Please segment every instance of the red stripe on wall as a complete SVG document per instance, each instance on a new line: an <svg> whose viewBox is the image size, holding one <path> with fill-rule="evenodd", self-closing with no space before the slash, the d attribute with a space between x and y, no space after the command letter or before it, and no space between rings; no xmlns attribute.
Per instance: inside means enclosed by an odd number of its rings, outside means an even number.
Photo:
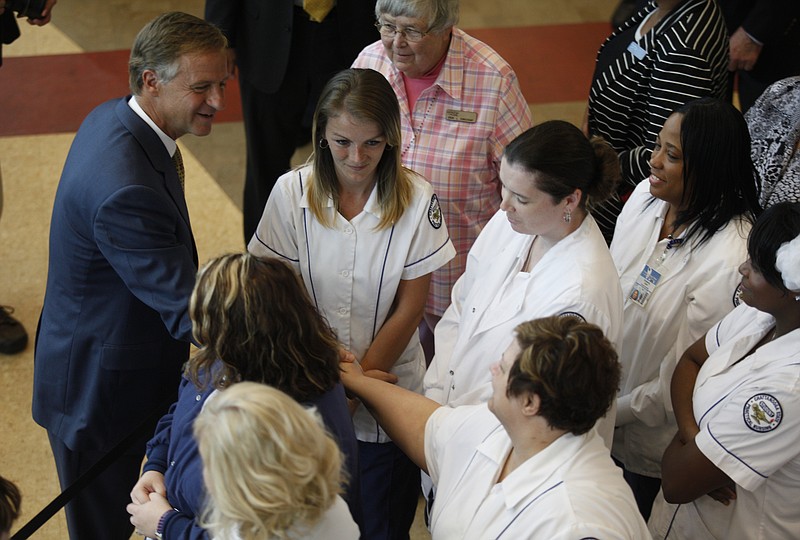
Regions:
<svg viewBox="0 0 800 540"><path fill-rule="evenodd" d="M50 133L75 132L86 115L100 103L129 93L127 78L128 50L77 54L5 58L0 73L0 136L28 135ZM593 70L596 50L610 31L607 23L587 23L583 24L467 30L471 34L489 44L513 66L518 75L523 92L529 103L585 101ZM231 80L227 93L227 108L218 115L217 122L241 121L238 84Z"/></svg>

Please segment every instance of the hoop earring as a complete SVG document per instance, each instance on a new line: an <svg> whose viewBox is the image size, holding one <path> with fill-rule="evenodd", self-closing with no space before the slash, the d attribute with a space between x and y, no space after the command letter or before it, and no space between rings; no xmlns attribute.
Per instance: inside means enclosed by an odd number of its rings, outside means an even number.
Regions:
<svg viewBox="0 0 800 540"><path fill-rule="evenodd" d="M328 148L329 146L327 139L323 138L322 137L319 141L318 146L319 144L319 148L324 149Z"/></svg>
<svg viewBox="0 0 800 540"><path fill-rule="evenodd" d="M571 211L568 209L570 208L566 208L564 212L563 219L565 223L570 223L571 221Z"/></svg>

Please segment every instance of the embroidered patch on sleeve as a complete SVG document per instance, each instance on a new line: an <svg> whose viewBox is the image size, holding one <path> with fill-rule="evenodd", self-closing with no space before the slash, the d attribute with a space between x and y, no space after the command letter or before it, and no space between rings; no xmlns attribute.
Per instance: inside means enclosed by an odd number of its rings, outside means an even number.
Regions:
<svg viewBox="0 0 800 540"><path fill-rule="evenodd" d="M743 418L745 423L751 430L762 433L771 431L777 428L781 422L782 418L782 409L780 404L776 398L769 394L756 394L745 403L743 410Z"/></svg>
<svg viewBox="0 0 800 540"><path fill-rule="evenodd" d="M433 228L438 229L442 226L442 214L438 198L435 194L432 195L428 210L428 215L429 221Z"/></svg>
<svg viewBox="0 0 800 540"><path fill-rule="evenodd" d="M732 302L734 307L738 307L741 303L741 284L739 284L736 288L733 295Z"/></svg>

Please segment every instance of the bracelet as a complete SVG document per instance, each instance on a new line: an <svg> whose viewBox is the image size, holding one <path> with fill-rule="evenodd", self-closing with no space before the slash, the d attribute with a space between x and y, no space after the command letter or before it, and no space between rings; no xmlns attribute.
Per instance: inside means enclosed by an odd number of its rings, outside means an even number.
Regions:
<svg viewBox="0 0 800 540"><path fill-rule="evenodd" d="M174 508L165 512L160 518L156 528L155 535L156 539L161 540L163 539L164 526L166 521L171 514L178 512Z"/></svg>

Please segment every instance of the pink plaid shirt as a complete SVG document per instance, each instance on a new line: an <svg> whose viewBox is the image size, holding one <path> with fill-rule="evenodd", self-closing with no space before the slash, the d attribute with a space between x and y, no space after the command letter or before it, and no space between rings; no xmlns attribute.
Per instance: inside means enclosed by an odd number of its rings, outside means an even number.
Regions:
<svg viewBox="0 0 800 540"><path fill-rule="evenodd" d="M440 316L450 303L450 293L452 286L465 269L468 251L484 226L499 208L500 203L498 175L502 153L506 145L531 125L530 112L512 67L487 45L454 27L449 49L445 62L435 83L421 94L412 113L409 107L401 73L391 63L380 41L365 48L354 62L353 67L375 69L386 77L396 92L400 105L403 135L402 161L404 165L430 180L440 201L445 221L458 255L447 265L434 272L426 311Z"/></svg>

